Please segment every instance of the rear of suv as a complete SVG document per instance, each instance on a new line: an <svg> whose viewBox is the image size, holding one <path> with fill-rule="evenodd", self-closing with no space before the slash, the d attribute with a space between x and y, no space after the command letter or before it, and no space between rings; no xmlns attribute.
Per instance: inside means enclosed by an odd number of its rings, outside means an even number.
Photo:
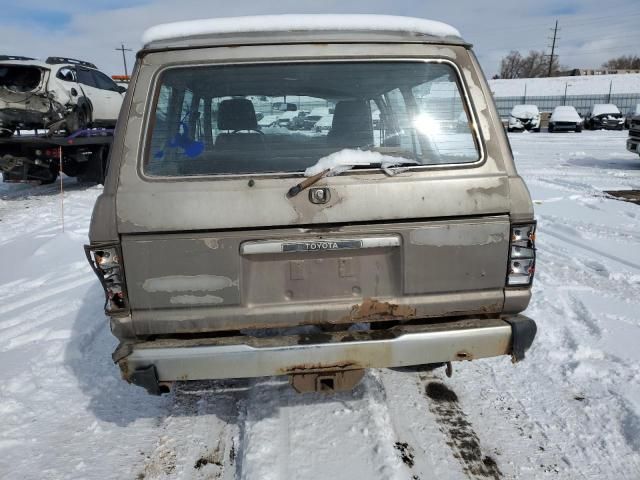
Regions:
<svg viewBox="0 0 640 480"><path fill-rule="evenodd" d="M520 314L529 304L535 265L535 224L529 191L517 173L507 139L476 58L455 29L438 22L389 16L298 15L199 21L159 26L147 31L120 118L105 188L94 207L87 256L104 287L112 331L121 342L113 356L126 380L160 394L172 381L288 375L297 391L344 389L356 384L365 368L415 366L506 355L520 361L535 337L535 322ZM259 129L255 101L294 102L302 112L332 106L332 128L316 130Z"/></svg>
<svg viewBox="0 0 640 480"><path fill-rule="evenodd" d="M70 132L82 129L89 125L102 126L114 126L123 100L124 87L118 85L92 63L70 58L50 57L43 62L29 57L11 56L0 56L0 136L10 136L17 130L49 129L54 130L65 129Z"/></svg>

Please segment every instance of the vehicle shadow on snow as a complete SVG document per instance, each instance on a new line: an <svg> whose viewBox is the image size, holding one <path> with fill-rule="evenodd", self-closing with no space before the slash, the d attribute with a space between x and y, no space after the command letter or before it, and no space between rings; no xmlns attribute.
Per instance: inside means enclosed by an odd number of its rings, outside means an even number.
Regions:
<svg viewBox="0 0 640 480"><path fill-rule="evenodd" d="M573 158L565 161L565 164L569 166L575 166L608 170L640 170L640 158L632 159L614 158L610 159L606 159L590 157L586 157L582 158Z"/></svg>
<svg viewBox="0 0 640 480"><path fill-rule="evenodd" d="M119 368L113 363L111 355L117 344L109 329L108 320L103 311L103 296L101 288L96 282L83 299L74 322L70 339L65 352L65 364L77 379L79 388L88 398L87 408L100 420L123 427L144 418L162 418L168 415L195 417L202 414L214 414L225 423L236 423L242 415L236 405L246 399L248 405L261 405L258 409L248 408L247 415L254 420L278 416L281 408L285 406L330 403L346 404L367 396L368 388L361 382L353 391L330 394L297 394L289 385L286 377L272 377L257 379L235 379L187 382L178 382L172 392L159 397L148 394L144 389L127 383L121 378ZM197 403L205 399L207 406L204 410Z"/></svg>
<svg viewBox="0 0 640 480"><path fill-rule="evenodd" d="M64 363L76 377L79 389L88 397L87 409L93 412L98 420L125 426L141 418L163 417L172 401L166 397L157 397L149 395L142 389L129 384L121 379L119 368L113 363L111 355L117 344L117 340L111 334L107 318L103 311L104 294L97 280L94 286L89 289L78 310L72 329L70 340L65 351Z"/></svg>

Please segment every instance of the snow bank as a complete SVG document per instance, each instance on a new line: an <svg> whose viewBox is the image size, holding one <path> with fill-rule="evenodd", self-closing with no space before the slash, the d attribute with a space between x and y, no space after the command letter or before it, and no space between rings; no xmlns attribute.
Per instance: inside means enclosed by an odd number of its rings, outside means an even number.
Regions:
<svg viewBox="0 0 640 480"><path fill-rule="evenodd" d="M144 32L142 39L144 44L156 41L188 36L224 34L242 32L276 32L310 30L333 31L372 31L376 30L389 31L402 31L438 37L461 37L458 30L444 23L436 21L419 18L386 15L328 14L307 15L287 14L281 15L247 16L240 17L216 18L162 24L152 27Z"/></svg>
<svg viewBox="0 0 640 480"><path fill-rule="evenodd" d="M527 96L545 96L564 95L566 85L568 95L608 94L610 89L612 94L640 94L640 74L619 74L615 75L583 76L575 76L543 78L509 79L495 79L489 81L490 88L495 97L525 96L525 84Z"/></svg>

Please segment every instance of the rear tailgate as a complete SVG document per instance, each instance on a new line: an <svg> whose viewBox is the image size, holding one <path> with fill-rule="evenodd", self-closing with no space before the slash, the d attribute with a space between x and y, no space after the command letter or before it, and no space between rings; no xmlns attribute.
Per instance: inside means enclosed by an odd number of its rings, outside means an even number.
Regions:
<svg viewBox="0 0 640 480"><path fill-rule="evenodd" d="M264 191L226 193L228 208L205 208L197 205L222 205L225 192L204 186L207 182L188 182L197 192L182 191L182 202L171 201L171 195L155 195L162 208L152 208L171 223L184 225L183 231L154 234L140 232L143 221L152 226L156 212L122 224L120 228L133 230L122 235L127 284L135 327L138 334L192 332L317 323L351 322L501 312L509 243L509 217L504 212L508 209L506 177L473 178L473 188L465 188L462 174L456 179L406 183L406 179L385 179L375 185L362 179L355 186L333 187L332 204L312 205L305 194L286 200L283 188L267 202ZM247 228L247 222L268 222L297 211L303 226ZM129 192L121 185L119 204L127 203L127 219L145 202L143 192ZM245 227L230 230L188 228L192 212L195 222L208 222L212 225L245 223ZM258 215L255 208L236 209L255 195L260 205L286 203L286 208L269 207ZM327 184L346 183L347 177L326 178ZM460 210L474 211L486 211L484 215L460 216ZM424 188L424 195L415 196L417 184ZM372 218L381 213L390 217L385 221ZM396 196L391 210L388 199ZM323 223L314 225L312 220L323 219ZM364 216L368 221L352 223ZM342 208L333 208L336 201ZM196 220L196 213L205 217Z"/></svg>

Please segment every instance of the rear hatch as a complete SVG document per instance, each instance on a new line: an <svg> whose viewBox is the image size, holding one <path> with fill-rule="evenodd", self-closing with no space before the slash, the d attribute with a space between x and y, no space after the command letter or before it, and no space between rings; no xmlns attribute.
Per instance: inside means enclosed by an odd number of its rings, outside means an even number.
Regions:
<svg viewBox="0 0 640 480"><path fill-rule="evenodd" d="M25 103L31 94L41 92L46 80L45 69L32 65L4 63L0 63L0 108L4 106L10 107L16 103Z"/></svg>
<svg viewBox="0 0 640 480"><path fill-rule="evenodd" d="M118 229L121 237L129 302L137 334L182 333L326 323L347 323L501 312L503 303L510 235L508 175L502 162L491 157L476 125L479 117L469 102L466 83L450 61L363 62L301 63L171 68L159 76L156 99L145 118L150 132L139 165L122 165L117 194ZM311 132L275 127L258 130L255 113L277 101L296 103L300 111L323 107L334 109L331 129ZM317 181L294 196L287 195L291 188L318 172ZM372 112L379 112L380 119L373 128ZM452 121L463 128L446 128Z"/></svg>

